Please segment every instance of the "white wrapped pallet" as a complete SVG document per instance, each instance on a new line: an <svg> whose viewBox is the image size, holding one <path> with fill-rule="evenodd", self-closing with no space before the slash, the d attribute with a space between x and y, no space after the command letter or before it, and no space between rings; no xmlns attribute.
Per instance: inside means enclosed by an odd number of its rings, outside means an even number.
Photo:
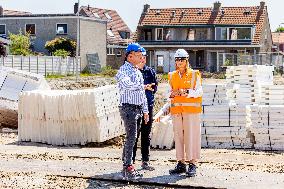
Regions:
<svg viewBox="0 0 284 189"><path fill-rule="evenodd" d="M166 115L168 116L162 116L159 121L160 122L154 122L152 131L151 142L151 147L155 148L166 149L172 149L174 144L174 136L172 120L170 115Z"/></svg>
<svg viewBox="0 0 284 189"><path fill-rule="evenodd" d="M29 141L40 142L57 145L80 144L85 144L89 142L103 142L107 140L121 135L125 133L123 123L119 113L118 104L119 96L117 87L113 85L99 88L73 91L63 90L42 91L38 90L26 92L23 92L19 101L19 141ZM29 104L29 111L26 110L26 104Z"/></svg>
<svg viewBox="0 0 284 189"><path fill-rule="evenodd" d="M0 97L1 101L0 106L0 124L6 125L12 127L18 127L18 105L17 103L21 92L26 91L32 90L39 89L49 90L50 88L43 76L15 69L0 66Z"/></svg>

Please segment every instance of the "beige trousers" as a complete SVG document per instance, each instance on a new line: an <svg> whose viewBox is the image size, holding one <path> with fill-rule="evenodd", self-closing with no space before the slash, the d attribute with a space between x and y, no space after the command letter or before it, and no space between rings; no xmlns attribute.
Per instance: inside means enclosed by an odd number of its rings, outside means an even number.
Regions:
<svg viewBox="0 0 284 189"><path fill-rule="evenodd" d="M201 143L201 131L200 118L200 114L198 113L190 114L192 113L182 113L178 114L172 114L173 120L174 133L175 143L176 153L176 157L178 161L184 160L186 161L190 161L194 159L200 159Z"/></svg>

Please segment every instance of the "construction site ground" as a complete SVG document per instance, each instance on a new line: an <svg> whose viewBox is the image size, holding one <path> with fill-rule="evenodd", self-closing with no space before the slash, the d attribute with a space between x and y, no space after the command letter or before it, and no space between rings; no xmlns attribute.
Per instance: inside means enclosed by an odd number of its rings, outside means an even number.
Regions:
<svg viewBox="0 0 284 189"><path fill-rule="evenodd" d="M122 146L124 137L119 137L106 142L102 144L88 144L84 146L54 146L43 144L27 142L17 142L17 129L0 128L0 188L192 188L284 188L284 152L260 151L249 149L202 149L196 177L188 178L183 175L177 176L169 175L168 171L175 166L175 150L151 150L151 164L157 169L154 171L140 171L144 174L143 179L126 181L122 177L120 172L122 168L121 161ZM53 79L48 81L53 89L77 89L101 86L102 85L115 83L112 78L81 78L79 82L75 83L75 78L66 78L62 79ZM163 105L163 95L166 83L160 85L157 96L156 111ZM209 83L224 82L224 80L205 79L204 82ZM283 84L284 80L280 77L276 77L277 84ZM137 161L136 166L139 171L141 161Z"/></svg>

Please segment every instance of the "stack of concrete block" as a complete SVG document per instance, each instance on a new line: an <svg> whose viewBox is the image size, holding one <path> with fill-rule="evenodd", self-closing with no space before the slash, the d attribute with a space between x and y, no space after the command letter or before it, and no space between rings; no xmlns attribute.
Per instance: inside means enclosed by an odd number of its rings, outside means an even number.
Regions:
<svg viewBox="0 0 284 189"><path fill-rule="evenodd" d="M237 66L229 67L226 71L226 79L228 83L228 88L232 90L233 91L227 91L232 94L228 96L230 96L235 97L231 100L233 100L238 104L243 105L258 104L260 101L260 85L272 85L273 83L273 71L274 67L272 66L256 65L239 65L241 66Z"/></svg>
<svg viewBox="0 0 284 189"><path fill-rule="evenodd" d="M226 92L226 84L205 84L201 87L203 87L203 91L202 104L205 105L214 105L227 104L228 102L228 100Z"/></svg>
<svg viewBox="0 0 284 189"><path fill-rule="evenodd" d="M65 90L59 91L43 91L39 90L35 91L23 92L20 97L19 102L19 141L28 141L39 142L57 145L80 144L85 144L89 142L102 142L125 133L123 123L118 109L119 101L119 92L117 86L112 85L93 89L70 91Z"/></svg>
<svg viewBox="0 0 284 189"><path fill-rule="evenodd" d="M247 121L251 131L253 133L255 140L254 148L262 150L284 150L284 121L283 117L284 113L284 105L255 105L249 107L250 109L248 112Z"/></svg>
<svg viewBox="0 0 284 189"><path fill-rule="evenodd" d="M263 105L284 105L284 85L261 85L261 97L260 104Z"/></svg>
<svg viewBox="0 0 284 189"><path fill-rule="evenodd" d="M202 123L202 147L221 148L251 148L252 146L248 129L246 127L246 108L237 106L233 104L226 104L228 105L207 106L203 106Z"/></svg>
<svg viewBox="0 0 284 189"><path fill-rule="evenodd" d="M38 89L49 90L50 88L44 77L40 75L27 72L15 69L3 67L0 66L0 101L1 99L0 106L0 124L8 126L17 127L18 119L18 114L17 112L18 108L18 104L17 104L19 96L22 91L28 91Z"/></svg>

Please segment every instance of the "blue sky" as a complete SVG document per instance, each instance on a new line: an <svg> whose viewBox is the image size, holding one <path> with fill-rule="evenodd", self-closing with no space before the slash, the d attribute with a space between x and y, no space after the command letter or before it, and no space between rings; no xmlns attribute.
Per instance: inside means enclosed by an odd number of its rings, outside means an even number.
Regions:
<svg viewBox="0 0 284 189"><path fill-rule="evenodd" d="M81 5L88 5L99 8L104 8L113 9L117 10L120 15L133 32L136 27L143 8L143 5L147 3L150 4L151 8L158 8L181 7L211 7L216 0L80 0ZM0 5L5 9L19 10L26 11L34 13L73 13L73 4L79 0L0 0ZM283 15L284 7L284 0L266 0L266 4L268 5L268 10L271 27L273 32L279 25L279 24L284 23L284 13ZM260 0L220 0L223 6L255 6L259 5Z"/></svg>

